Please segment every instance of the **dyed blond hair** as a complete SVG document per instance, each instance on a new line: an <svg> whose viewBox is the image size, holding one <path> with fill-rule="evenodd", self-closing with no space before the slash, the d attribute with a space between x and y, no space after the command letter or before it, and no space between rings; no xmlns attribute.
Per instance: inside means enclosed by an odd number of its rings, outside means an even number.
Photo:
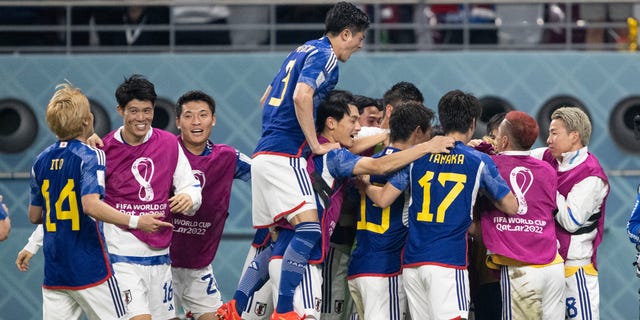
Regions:
<svg viewBox="0 0 640 320"><path fill-rule="evenodd" d="M56 90L47 107L46 112L46 121L48 126L55 135L61 140L69 140L81 136L84 132L83 121L90 118L89 102L87 98L80 90L67 83L56 85Z"/></svg>
<svg viewBox="0 0 640 320"><path fill-rule="evenodd" d="M590 140L590 136L592 131L591 123L588 116L584 111L577 107L562 107L557 109L553 112L551 116L551 120L560 119L564 122L568 134L569 133L574 131L579 134L581 140L582 146L587 146Z"/></svg>

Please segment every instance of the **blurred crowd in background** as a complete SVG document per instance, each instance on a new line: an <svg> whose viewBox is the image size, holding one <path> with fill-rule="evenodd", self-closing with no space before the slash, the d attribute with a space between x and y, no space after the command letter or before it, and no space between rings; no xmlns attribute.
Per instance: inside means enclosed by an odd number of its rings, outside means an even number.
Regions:
<svg viewBox="0 0 640 320"><path fill-rule="evenodd" d="M224 48L231 50L264 50L263 46L289 46L323 34L323 18L331 5L268 5L142 6L116 7L83 6L79 3L71 7L53 6L3 7L0 13L0 50L11 52L20 51L20 47L70 47L80 49L97 48L101 51L117 51L129 47L145 48L152 51L169 51L178 46L185 51L212 50ZM537 48L546 44L550 49L626 50L636 42L637 35L633 17L640 15L640 5L629 3L607 3L600 3L431 4L361 4L375 23L367 36L367 43L375 50L411 50L483 48L520 49Z"/></svg>

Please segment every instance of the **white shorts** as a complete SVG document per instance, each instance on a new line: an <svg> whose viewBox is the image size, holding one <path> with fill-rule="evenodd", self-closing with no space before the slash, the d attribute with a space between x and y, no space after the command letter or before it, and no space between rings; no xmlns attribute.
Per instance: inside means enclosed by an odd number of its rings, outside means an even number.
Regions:
<svg viewBox="0 0 640 320"><path fill-rule="evenodd" d="M271 280L268 280L263 286L263 287L253 293L249 298L247 305L242 314L242 318L245 320L268 320L273 312L274 310L274 301ZM251 246L244 264L242 274L244 275L245 272L255 256L264 250L264 247L255 248L254 246Z"/></svg>
<svg viewBox="0 0 640 320"><path fill-rule="evenodd" d="M121 296L116 277L112 277L102 284L84 289L78 290L62 290L42 289L43 299L43 319L59 320L82 319L83 312L89 320L110 319L122 319L126 314L126 306Z"/></svg>
<svg viewBox="0 0 640 320"><path fill-rule="evenodd" d="M403 271L403 281L406 292L410 313L413 319L453 319L457 317L464 319L468 319L469 303L469 292L468 271L465 269L456 269L433 265L423 265L418 267L405 268Z"/></svg>
<svg viewBox="0 0 640 320"><path fill-rule="evenodd" d="M169 264L147 266L120 262L112 264L118 279L123 298L127 306L130 317L148 314L152 315L152 319L171 319L175 317L175 307L173 301L173 294L171 268Z"/></svg>
<svg viewBox="0 0 640 320"><path fill-rule="evenodd" d="M253 227L266 227L272 225L279 219L286 218L290 221L296 215L303 212L317 209L314 194L304 158L292 158L281 156L261 154L253 158L251 166L252 204Z"/></svg>
<svg viewBox="0 0 640 320"><path fill-rule="evenodd" d="M343 318L343 314L352 311L348 308L350 296L348 293L347 282L346 278L349 258L350 258L350 247L331 244L330 248L322 268L323 283L322 284L322 294L323 302L321 310L323 320L338 320Z"/></svg>
<svg viewBox="0 0 640 320"><path fill-rule="evenodd" d="M564 284L564 263L560 263L543 267L522 266L518 267L510 266L501 266L502 320L520 319L543 320L563 320L565 317Z"/></svg>
<svg viewBox="0 0 640 320"><path fill-rule="evenodd" d="M565 278L566 288L565 286L566 315L567 319L586 319L599 320L599 284L597 275L590 275L586 273L582 267L577 272L569 277Z"/></svg>
<svg viewBox="0 0 640 320"><path fill-rule="evenodd" d="M215 314L216 310L222 305L222 300L215 277L214 277L211 265L201 269L172 268L173 285L176 311L180 315L189 314L195 319L206 313Z"/></svg>
<svg viewBox="0 0 640 320"><path fill-rule="evenodd" d="M366 276L354 278L349 280L349 289L358 313L359 318L370 320L383 320L387 319L396 320L401 320L406 318L407 308L407 303L402 274L390 277L374 277Z"/></svg>
<svg viewBox="0 0 640 320"><path fill-rule="evenodd" d="M322 303L322 297L321 293L322 281L321 269L319 265L307 265L302 281L295 290L293 299L294 309L300 316L305 315L305 319L320 319L320 311ZM277 305L277 301L281 276L281 271L282 259L272 259L269 264L269 273L271 278L274 300L274 304Z"/></svg>

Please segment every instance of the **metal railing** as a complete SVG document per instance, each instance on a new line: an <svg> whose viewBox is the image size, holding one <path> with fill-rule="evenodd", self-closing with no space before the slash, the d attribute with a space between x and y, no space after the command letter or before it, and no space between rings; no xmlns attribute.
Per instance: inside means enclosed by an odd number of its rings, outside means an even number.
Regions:
<svg viewBox="0 0 640 320"><path fill-rule="evenodd" d="M309 1L277 0L273 1L247 0L220 0L215 2L191 0L185 1L142 0L132 1L53 1L0 1L0 53L62 53L66 54L116 52L209 52L286 51L307 40L322 35L324 13L335 2L321 0ZM370 0L356 2L373 18L365 46L366 51L479 50L634 50L637 42L637 27L634 19L634 1L619 0L614 4L628 7L628 13L604 21L584 20L580 11L582 4L611 4L610 2L582 1L543 2L534 0L522 1L481 0L472 2L436 1L384 1ZM139 7L144 8L140 20L123 18ZM592 33L600 33L593 42Z"/></svg>

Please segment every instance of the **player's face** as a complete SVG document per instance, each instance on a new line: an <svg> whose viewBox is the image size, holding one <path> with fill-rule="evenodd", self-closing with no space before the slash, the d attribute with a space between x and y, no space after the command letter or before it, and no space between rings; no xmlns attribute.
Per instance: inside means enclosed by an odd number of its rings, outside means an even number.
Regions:
<svg viewBox="0 0 640 320"><path fill-rule="evenodd" d="M182 105L182 113L176 120L178 128L181 132L181 136L184 143L188 145L199 146L203 146L207 141L211 132L211 130L215 123L216 118L212 113L207 103L203 101L190 101Z"/></svg>
<svg viewBox="0 0 640 320"><path fill-rule="evenodd" d="M349 114L344 116L338 123L334 136L335 140L342 146L348 148L352 146L354 142L354 138L358 133L360 131L361 127L358 121L359 115L357 107L354 105L349 105Z"/></svg>
<svg viewBox="0 0 640 320"><path fill-rule="evenodd" d="M562 159L562 153L573 151L574 145L578 137L576 131L570 132L567 131L565 123L562 119L554 119L550 122L549 129L549 136L546 142L547 142L549 150L556 159Z"/></svg>
<svg viewBox="0 0 640 320"><path fill-rule="evenodd" d="M379 111L376 106L369 106L364 108L363 109L363 113L359 117L359 122L361 126L366 127L380 127L380 121L382 117L382 111Z"/></svg>
<svg viewBox="0 0 640 320"><path fill-rule="evenodd" d="M132 99L125 107L119 106L117 107L118 112L123 118L123 138L128 144L137 145L143 142L145 136L150 129L154 114L154 105L148 100L140 101L142 100Z"/></svg>
<svg viewBox="0 0 640 320"><path fill-rule="evenodd" d="M337 51L336 55L339 61L345 62L349 59L351 55L357 51L362 48L362 46L365 36L363 32L352 33L349 29L345 29L341 35L343 40L342 45L342 50L338 53Z"/></svg>

